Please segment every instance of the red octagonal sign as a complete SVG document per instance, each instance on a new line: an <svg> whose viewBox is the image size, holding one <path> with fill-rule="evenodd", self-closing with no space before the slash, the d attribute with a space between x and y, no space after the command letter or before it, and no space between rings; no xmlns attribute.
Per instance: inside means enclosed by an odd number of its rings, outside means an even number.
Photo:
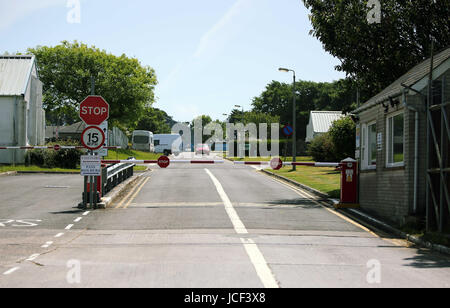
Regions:
<svg viewBox="0 0 450 308"><path fill-rule="evenodd" d="M109 118L109 104L100 96L88 96L80 105L80 110L79 114L81 119L88 125L100 125Z"/></svg>

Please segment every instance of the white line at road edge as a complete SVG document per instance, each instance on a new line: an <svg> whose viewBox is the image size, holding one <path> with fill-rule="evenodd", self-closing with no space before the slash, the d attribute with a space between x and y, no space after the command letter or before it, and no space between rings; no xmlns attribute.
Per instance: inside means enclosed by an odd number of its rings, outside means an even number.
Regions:
<svg viewBox="0 0 450 308"><path fill-rule="evenodd" d="M265 288L280 288L264 257L256 244L253 240L241 238L241 242L242 242L247 253L259 277ZM235 231L239 234L249 234L245 226L239 217L232 204L230 200L226 194L222 186L215 176L207 169L205 169L206 173L210 176L224 204L227 213L234 227Z"/></svg>

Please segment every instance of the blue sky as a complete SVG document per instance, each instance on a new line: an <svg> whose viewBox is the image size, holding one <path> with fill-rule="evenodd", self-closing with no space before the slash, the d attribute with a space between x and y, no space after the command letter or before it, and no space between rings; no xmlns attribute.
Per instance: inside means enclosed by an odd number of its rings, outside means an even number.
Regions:
<svg viewBox="0 0 450 308"><path fill-rule="evenodd" d="M207 114L216 119L225 120L224 113L229 113L235 105L241 105L248 111L251 107L252 98L259 95L271 81L292 82L292 74L277 72L280 66L296 69L298 79L317 81L332 81L346 76L334 70L339 61L326 53L317 39L308 34L312 27L308 18L308 13L301 0L145 0L120 1L116 0L80 0L80 23L69 23L67 18L72 9L66 5L78 0L0 0L0 52L23 52L29 47L40 45L54 46L63 40L76 40L99 48L116 55L124 53L128 56L138 58L143 65L148 65L155 68L159 83L156 90L157 100L155 107L162 109L179 121L189 121L200 114Z"/></svg>

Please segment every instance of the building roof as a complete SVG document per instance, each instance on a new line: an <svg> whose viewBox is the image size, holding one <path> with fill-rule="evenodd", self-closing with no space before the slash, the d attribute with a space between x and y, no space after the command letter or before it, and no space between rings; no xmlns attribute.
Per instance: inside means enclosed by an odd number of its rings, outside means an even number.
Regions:
<svg viewBox="0 0 450 308"><path fill-rule="evenodd" d="M328 132L333 122L340 119L344 117L344 116L341 111L311 111L311 122L313 126L313 131L316 133L324 133Z"/></svg>
<svg viewBox="0 0 450 308"><path fill-rule="evenodd" d="M430 70L431 58L429 58L417 65L386 88L381 92L370 99L360 107L353 112L358 113L363 111L387 100L391 97L392 98L396 97L402 94L404 89L403 84L410 87L414 85L429 74ZM434 54L433 65L434 69L436 69L447 60L450 58L450 48L448 48L435 55Z"/></svg>
<svg viewBox="0 0 450 308"><path fill-rule="evenodd" d="M69 126L60 126L59 129L58 133L69 134L82 134L85 128L86 128L86 124L84 122L80 121Z"/></svg>
<svg viewBox="0 0 450 308"><path fill-rule="evenodd" d="M0 56L0 96L17 96L24 95L26 91L30 78L31 74L35 71L35 60L34 56L30 55L23 56L9 55Z"/></svg>

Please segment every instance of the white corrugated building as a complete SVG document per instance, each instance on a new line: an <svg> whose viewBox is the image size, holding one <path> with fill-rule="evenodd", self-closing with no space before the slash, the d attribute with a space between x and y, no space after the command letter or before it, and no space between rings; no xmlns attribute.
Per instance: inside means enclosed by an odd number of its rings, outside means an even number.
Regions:
<svg viewBox="0 0 450 308"><path fill-rule="evenodd" d="M311 111L309 123L307 126L305 142L310 142L318 135L323 134L328 132L333 122L340 119L344 117L341 111Z"/></svg>
<svg viewBox="0 0 450 308"><path fill-rule="evenodd" d="M18 56L5 55L0 57L0 146L28 146L44 144L45 138L45 113L42 107L42 83L38 78L35 56L30 55ZM0 164L24 163L25 150L0 150Z"/></svg>

